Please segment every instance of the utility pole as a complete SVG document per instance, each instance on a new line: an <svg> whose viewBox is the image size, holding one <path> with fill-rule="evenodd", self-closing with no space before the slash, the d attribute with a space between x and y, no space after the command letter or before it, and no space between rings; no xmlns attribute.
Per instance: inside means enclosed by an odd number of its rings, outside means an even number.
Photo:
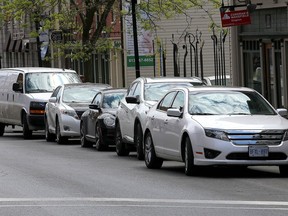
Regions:
<svg viewBox="0 0 288 216"><path fill-rule="evenodd" d="M132 18L133 30L134 48L135 67L136 74L136 78L140 77L140 70L139 55L138 42L137 29L136 12L136 8L137 0L131 0L132 12Z"/></svg>
<svg viewBox="0 0 288 216"><path fill-rule="evenodd" d="M38 34L36 40L37 51L38 61L38 66L41 67L42 67L42 63L41 52L41 44L39 35L40 25L39 17L38 16L36 21L35 19L35 28Z"/></svg>

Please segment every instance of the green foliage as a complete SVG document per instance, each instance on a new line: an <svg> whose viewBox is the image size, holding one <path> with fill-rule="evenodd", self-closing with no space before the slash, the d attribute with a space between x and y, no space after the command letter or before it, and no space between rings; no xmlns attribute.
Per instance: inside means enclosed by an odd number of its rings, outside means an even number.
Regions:
<svg viewBox="0 0 288 216"><path fill-rule="evenodd" d="M55 57L62 55L73 60L80 59L88 61L92 53L105 52L114 47L110 39L101 33L105 32L109 35L112 30L112 26L106 26L106 18L111 10L113 14L119 16L124 16L132 12L130 11L119 11L119 7L121 0L87 0L83 1L71 0L5 0L0 0L0 19L1 23L5 23L12 22L17 24L18 28L31 29L29 34L24 37L38 37L40 32L47 31L62 30L64 39L62 41L56 42L51 41L50 45L56 48ZM212 2L218 8L221 4L221 0L141 0L140 5L137 5L138 19L144 29L157 29L156 22L162 19L168 19L180 14L185 14L188 9L192 7L201 8L208 2ZM95 26L95 14L99 14L100 19ZM145 20L140 14L147 14ZM41 24L38 27L39 31L37 31L37 24Z"/></svg>

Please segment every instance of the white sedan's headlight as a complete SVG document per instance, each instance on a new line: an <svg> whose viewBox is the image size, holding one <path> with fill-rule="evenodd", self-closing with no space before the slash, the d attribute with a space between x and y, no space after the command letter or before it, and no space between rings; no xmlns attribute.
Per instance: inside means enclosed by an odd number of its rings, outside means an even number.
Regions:
<svg viewBox="0 0 288 216"><path fill-rule="evenodd" d="M103 119L103 121L107 128L108 127L114 127L115 125L115 117L111 115L106 115Z"/></svg>
<svg viewBox="0 0 288 216"><path fill-rule="evenodd" d="M72 110L62 109L61 112L62 114L70 116L76 119L80 119L79 118L76 112L74 111L76 110Z"/></svg>
<svg viewBox="0 0 288 216"><path fill-rule="evenodd" d="M226 132L218 130L209 129L205 129L205 133L207 137L218 139L226 141L230 141L226 133Z"/></svg>

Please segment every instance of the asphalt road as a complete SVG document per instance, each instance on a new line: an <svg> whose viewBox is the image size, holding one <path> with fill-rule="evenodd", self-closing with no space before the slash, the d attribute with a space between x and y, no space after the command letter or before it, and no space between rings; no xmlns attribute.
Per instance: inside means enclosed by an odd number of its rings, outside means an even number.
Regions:
<svg viewBox="0 0 288 216"><path fill-rule="evenodd" d="M148 170L143 161L138 161L134 152L129 157L118 157L113 149L103 152L97 152L94 148L86 149L80 147L78 140L72 140L69 144L59 145L53 142L46 142L42 132L37 133L32 140L23 140L21 133L17 130L13 132L10 131L0 138L0 216L88 216L92 215L107 216L118 216L155 215L160 216L191 215L199 216L203 215L224 216L252 215L257 216L276 216L288 214L288 186L287 179L281 178L277 167L251 167L247 169L225 168L205 168L199 176L193 177L185 177L183 164L175 162L164 162L162 169L158 170Z"/></svg>

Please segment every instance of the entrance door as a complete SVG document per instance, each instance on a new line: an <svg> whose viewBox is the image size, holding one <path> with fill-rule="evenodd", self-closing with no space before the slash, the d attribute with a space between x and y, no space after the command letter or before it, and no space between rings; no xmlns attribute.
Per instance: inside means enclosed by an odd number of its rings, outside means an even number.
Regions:
<svg viewBox="0 0 288 216"><path fill-rule="evenodd" d="M280 41L278 42L274 42L274 46L270 43L263 43L263 63L262 61L263 67L263 82L264 84L262 90L264 97L276 108L282 107L283 105L283 94L282 87L283 79L281 71L282 71L280 43Z"/></svg>

